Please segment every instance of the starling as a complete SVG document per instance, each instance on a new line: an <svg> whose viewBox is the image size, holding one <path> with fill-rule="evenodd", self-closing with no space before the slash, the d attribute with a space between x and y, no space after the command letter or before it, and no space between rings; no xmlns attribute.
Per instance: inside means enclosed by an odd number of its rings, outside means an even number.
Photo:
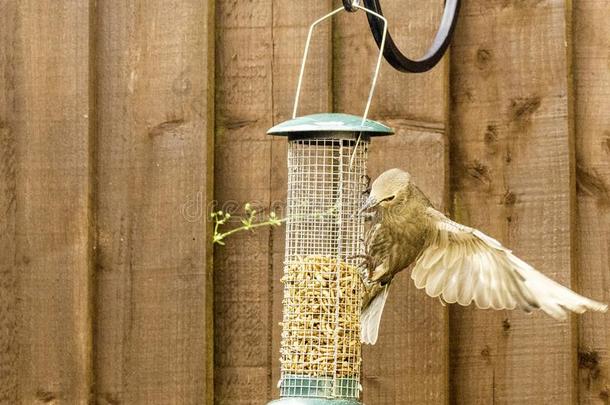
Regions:
<svg viewBox="0 0 610 405"><path fill-rule="evenodd" d="M399 169L392 169L383 173L373 182L369 196L361 210L373 219L365 238L365 254L366 260L365 283L367 287L361 318L361 341L373 345L377 340L380 320L391 282L397 273L406 268L411 268L411 277L418 289L424 289L429 296L441 298L441 302L456 303L467 306L474 302L478 308L499 310L519 308L529 313L538 308L559 321L565 319L569 310L580 314L588 309L603 312L607 311L607 305L586 298L550 279L520 259L496 240L480 231L454 222L435 209L428 198L412 183L410 174Z"/></svg>

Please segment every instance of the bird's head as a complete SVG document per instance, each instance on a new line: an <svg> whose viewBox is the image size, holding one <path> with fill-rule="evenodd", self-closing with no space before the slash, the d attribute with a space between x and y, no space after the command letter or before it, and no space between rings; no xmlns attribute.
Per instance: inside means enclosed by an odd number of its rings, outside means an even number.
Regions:
<svg viewBox="0 0 610 405"><path fill-rule="evenodd" d="M372 184L370 194L360 211L362 212L381 207L386 208L392 205L398 194L408 186L410 182L410 174L400 169L394 168L382 173Z"/></svg>

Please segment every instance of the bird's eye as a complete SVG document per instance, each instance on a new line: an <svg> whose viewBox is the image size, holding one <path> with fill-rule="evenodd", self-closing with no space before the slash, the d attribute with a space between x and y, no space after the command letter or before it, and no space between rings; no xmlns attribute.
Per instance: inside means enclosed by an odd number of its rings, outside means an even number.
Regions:
<svg viewBox="0 0 610 405"><path fill-rule="evenodd" d="M382 201L388 202L392 201L395 197L396 196L391 196L386 198Z"/></svg>

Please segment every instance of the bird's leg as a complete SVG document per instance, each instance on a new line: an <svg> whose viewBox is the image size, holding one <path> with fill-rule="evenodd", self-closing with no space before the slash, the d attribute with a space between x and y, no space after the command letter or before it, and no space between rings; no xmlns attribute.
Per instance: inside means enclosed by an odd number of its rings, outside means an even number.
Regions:
<svg viewBox="0 0 610 405"><path fill-rule="evenodd" d="M374 268L374 259L372 256L365 254L356 254L358 255L351 256L350 259L362 259L362 262L358 266L362 280L366 285L370 284L370 279L371 269Z"/></svg>
<svg viewBox="0 0 610 405"><path fill-rule="evenodd" d="M363 217L365 221L371 221L374 219L375 215L375 213L373 212L363 212L359 214L359 215Z"/></svg>

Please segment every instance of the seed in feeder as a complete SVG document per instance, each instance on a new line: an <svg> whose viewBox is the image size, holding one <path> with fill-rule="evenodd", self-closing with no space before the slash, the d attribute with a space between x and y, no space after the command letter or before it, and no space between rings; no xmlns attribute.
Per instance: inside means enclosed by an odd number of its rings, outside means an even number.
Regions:
<svg viewBox="0 0 610 405"><path fill-rule="evenodd" d="M283 301L285 308L282 337L282 370L293 373L321 377L330 377L334 375L341 377L358 376L360 366L360 331L359 312L363 292L359 273L355 267L332 259L321 257L307 257L287 266L283 280L285 287L285 297ZM294 353L301 354L295 357Z"/></svg>

